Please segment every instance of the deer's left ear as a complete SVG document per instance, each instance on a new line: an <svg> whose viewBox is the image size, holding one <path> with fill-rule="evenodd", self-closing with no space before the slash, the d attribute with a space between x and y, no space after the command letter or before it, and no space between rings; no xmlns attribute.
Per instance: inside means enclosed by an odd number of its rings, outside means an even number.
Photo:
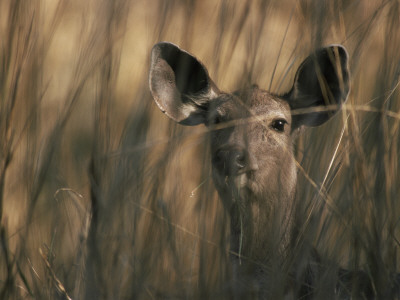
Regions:
<svg viewBox="0 0 400 300"><path fill-rule="evenodd" d="M320 49L306 58L299 68L296 74L294 84L292 89L285 97L289 103L292 111L293 129L302 125L311 126L319 126L331 118L336 112L340 110L341 106L346 100L350 89L348 63L348 54L344 47L339 45L334 45Z"/></svg>

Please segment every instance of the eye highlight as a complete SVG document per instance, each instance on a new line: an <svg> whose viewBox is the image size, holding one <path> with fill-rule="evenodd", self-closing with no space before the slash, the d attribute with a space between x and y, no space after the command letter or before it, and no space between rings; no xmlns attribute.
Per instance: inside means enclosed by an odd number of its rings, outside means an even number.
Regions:
<svg viewBox="0 0 400 300"><path fill-rule="evenodd" d="M273 121L272 122L270 126L270 127L276 131L280 132L284 132L285 126L287 124L288 124L286 120L282 119L277 119Z"/></svg>

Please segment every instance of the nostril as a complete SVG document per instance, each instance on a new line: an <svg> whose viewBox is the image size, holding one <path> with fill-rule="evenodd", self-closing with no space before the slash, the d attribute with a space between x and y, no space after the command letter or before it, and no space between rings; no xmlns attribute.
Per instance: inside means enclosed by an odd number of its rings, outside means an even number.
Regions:
<svg viewBox="0 0 400 300"><path fill-rule="evenodd" d="M225 170L226 168L226 164L228 160L227 158L228 156L228 152L223 150L218 150L220 151L217 151L213 159L213 163L215 167L221 171Z"/></svg>
<svg viewBox="0 0 400 300"><path fill-rule="evenodd" d="M231 173L236 174L237 174L242 171L246 168L247 162L246 156L244 151L243 151L236 149L231 152L230 155Z"/></svg>
<svg viewBox="0 0 400 300"><path fill-rule="evenodd" d="M227 155L227 151L225 151L219 150L221 151L217 151L217 153L216 153L214 161L218 164L221 164L225 163Z"/></svg>
<svg viewBox="0 0 400 300"><path fill-rule="evenodd" d="M246 164L245 163L245 155L244 157L243 153L236 153L234 158L234 162L236 166L238 169L239 170L244 168Z"/></svg>

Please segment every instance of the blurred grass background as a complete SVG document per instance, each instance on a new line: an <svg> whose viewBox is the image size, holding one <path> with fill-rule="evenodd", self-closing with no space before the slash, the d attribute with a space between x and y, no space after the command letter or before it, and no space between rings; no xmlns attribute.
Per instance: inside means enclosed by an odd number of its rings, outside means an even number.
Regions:
<svg viewBox="0 0 400 300"><path fill-rule="evenodd" d="M323 264L330 266L321 281L332 278L333 270L341 266L350 270L364 270L372 280L377 297L392 284L391 275L398 270L400 199L399 149L400 101L399 85L400 67L400 2L395 0L378 1L276 0L232 1L160 0L72 1L60 0L2 0L0 6L0 299L185 299L229 298L228 219L216 194L210 176L210 156L207 145L207 134L203 127L188 128L174 124L154 106L148 87L149 56L152 45L160 41L170 41L195 55L206 65L212 78L223 91L232 91L252 83L276 93L283 93L289 89L298 66L311 50L333 43L343 44L349 50L352 85L350 96L342 112L323 127L305 130L298 139L295 151L299 163L298 218L301 237L298 242L313 245L321 255Z"/></svg>

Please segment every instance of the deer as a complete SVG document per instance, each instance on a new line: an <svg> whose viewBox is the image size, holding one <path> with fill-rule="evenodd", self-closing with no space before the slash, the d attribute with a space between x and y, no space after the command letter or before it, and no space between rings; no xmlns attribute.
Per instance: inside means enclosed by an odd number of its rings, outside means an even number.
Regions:
<svg viewBox="0 0 400 300"><path fill-rule="evenodd" d="M201 61L188 52L169 42L161 42L154 45L151 51L151 59L149 77L149 85L152 96L159 109L171 119L181 125L192 126L203 124L209 129L209 135L211 155L212 179L222 203L230 218L230 248L234 286L233 293L237 299L250 298L265 298L274 287L267 284L274 275L274 270L279 269L287 258L294 229L293 215L298 170L293 151L293 145L296 133L300 128L320 126L332 118L347 100L350 88L350 80L347 51L343 46L336 44L319 49L309 55L298 67L292 88L281 96L262 89L255 85L229 93L220 90L210 77L208 71Z"/></svg>

